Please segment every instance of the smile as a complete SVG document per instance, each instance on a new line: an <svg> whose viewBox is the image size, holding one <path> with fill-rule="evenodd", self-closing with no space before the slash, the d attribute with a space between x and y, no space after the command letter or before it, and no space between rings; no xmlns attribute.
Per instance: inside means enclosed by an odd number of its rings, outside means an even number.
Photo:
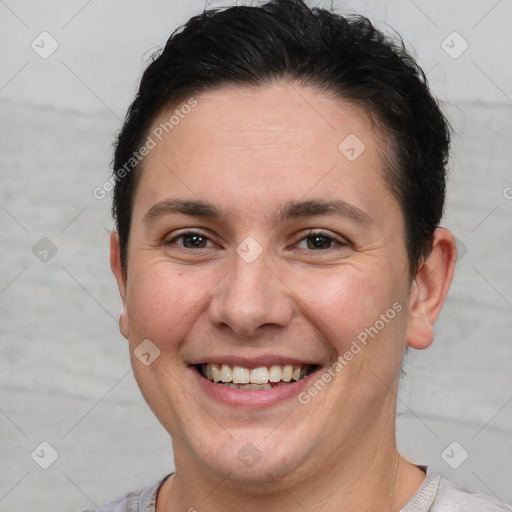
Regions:
<svg viewBox="0 0 512 512"><path fill-rule="evenodd" d="M203 377L211 382L228 387L232 389L249 391L266 390L296 382L304 378L315 369L315 365L273 365L268 367L263 366L252 369L236 365L208 363L199 365L197 367Z"/></svg>

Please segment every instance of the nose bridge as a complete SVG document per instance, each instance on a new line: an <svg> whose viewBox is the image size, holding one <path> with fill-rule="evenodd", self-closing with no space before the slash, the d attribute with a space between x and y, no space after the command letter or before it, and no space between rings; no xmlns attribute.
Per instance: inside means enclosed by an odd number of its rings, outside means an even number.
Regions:
<svg viewBox="0 0 512 512"><path fill-rule="evenodd" d="M283 327L290 322L292 314L290 298L286 292L286 288L270 268L271 263L268 251L258 250L250 241L246 243L242 242L233 256L232 269L219 284L215 292L210 305L210 321L217 326L224 324L229 326L232 330L241 335L250 336L254 335L260 326L278 326Z"/></svg>

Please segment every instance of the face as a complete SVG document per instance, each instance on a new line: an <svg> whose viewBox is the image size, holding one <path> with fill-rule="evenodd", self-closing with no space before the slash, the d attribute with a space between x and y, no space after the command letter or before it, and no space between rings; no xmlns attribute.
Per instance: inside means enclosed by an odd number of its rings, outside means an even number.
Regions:
<svg viewBox="0 0 512 512"><path fill-rule="evenodd" d="M120 328L129 340L133 370L144 397L174 441L176 467L183 465L250 482L286 475L315 474L355 455L370 460L381 445L394 438L395 391L406 338L411 290L401 209L384 182L382 154L375 129L363 113L346 103L310 88L284 83L255 89L224 87L195 96L197 103L148 153L134 199L126 279L121 275L115 237L113 243L113 263L124 304ZM169 119L175 108L156 118L153 129Z"/></svg>

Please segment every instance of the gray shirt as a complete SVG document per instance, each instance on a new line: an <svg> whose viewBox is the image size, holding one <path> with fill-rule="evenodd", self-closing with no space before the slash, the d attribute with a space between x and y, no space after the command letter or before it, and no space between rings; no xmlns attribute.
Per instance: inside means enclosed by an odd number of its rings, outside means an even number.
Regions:
<svg viewBox="0 0 512 512"><path fill-rule="evenodd" d="M426 478L422 485L408 503L399 512L510 512L512 507L496 499L460 486L443 478L436 472L429 468L426 468ZM118 498L109 504L105 505L94 510L102 512L154 512L158 489L167 477L166 477L138 491L132 491ZM95 512L91 509L83 512Z"/></svg>

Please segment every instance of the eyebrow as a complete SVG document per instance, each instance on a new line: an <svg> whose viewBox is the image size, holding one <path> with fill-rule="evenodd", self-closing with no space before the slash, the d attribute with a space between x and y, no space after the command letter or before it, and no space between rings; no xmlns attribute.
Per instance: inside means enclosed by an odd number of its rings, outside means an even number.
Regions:
<svg viewBox="0 0 512 512"><path fill-rule="evenodd" d="M351 218L359 223L368 225L374 222L372 218L368 213L349 203L341 200L332 200L312 199L303 201L291 201L283 205L278 209L277 214L272 216L273 221L277 223L298 218L329 214ZM224 221L229 217L216 206L203 200L177 199L166 199L157 203L150 208L143 218L144 223L149 223L159 218L174 214L182 214L197 217L207 218Z"/></svg>
<svg viewBox="0 0 512 512"><path fill-rule="evenodd" d="M183 214L191 216L209 218L222 220L226 217L217 207L212 204L201 200L179 199L165 199L152 206L144 216L143 221L147 223L161 217L173 214Z"/></svg>
<svg viewBox="0 0 512 512"><path fill-rule="evenodd" d="M330 200L313 199L298 202L292 201L287 203L279 209L278 215L276 221L281 222L291 219L300 218L318 215L332 214L351 218L362 224L371 224L374 222L371 216L367 213L354 205L342 200Z"/></svg>

